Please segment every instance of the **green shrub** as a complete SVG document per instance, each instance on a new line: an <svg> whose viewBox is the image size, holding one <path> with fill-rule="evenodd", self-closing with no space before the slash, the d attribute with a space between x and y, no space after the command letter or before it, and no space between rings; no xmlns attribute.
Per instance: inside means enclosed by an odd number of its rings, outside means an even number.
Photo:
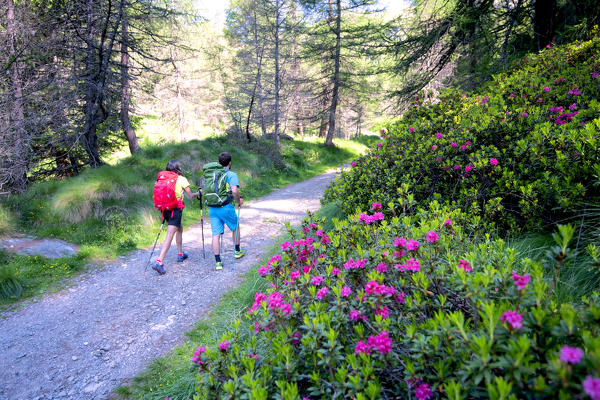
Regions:
<svg viewBox="0 0 600 400"><path fill-rule="evenodd" d="M16 268L12 265L10 265L0 260L0 298L4 300L15 298L19 298L23 290L22 283L18 276ZM1 258L8 260L8 257L4 256Z"/></svg>
<svg viewBox="0 0 600 400"><path fill-rule="evenodd" d="M240 321L234 322L231 332L224 334L218 348L199 347L191 359L198 369L197 398L208 399L226 398L281 399L324 398L455 398L515 399L520 398L583 398L592 389L583 387L583 381L600 383L600 297L597 293L578 303L558 303L552 293L552 272L544 270L542 263L520 258L501 240L492 240L488 234L473 242L468 234L479 230L470 215L432 203L428 209L417 211L414 216L385 218L375 203L372 215L361 213L337 224L333 230L324 232L319 223L306 219L301 232L291 233L293 240L281 244L282 252L257 270L271 285L271 289L257 293L248 314L253 331L250 336L240 328ZM552 250L559 267L569 253L569 227L556 234L557 248Z"/></svg>
<svg viewBox="0 0 600 400"><path fill-rule="evenodd" d="M396 210L411 212L409 205L413 201L421 205L437 200L494 223L498 228L515 231L536 229L550 225L579 212L583 200L594 205L600 201L600 153L599 149L600 113L600 63L600 37L591 41L543 51L525 60L513 71L498 76L488 85L471 95L452 90L443 93L437 104L422 104L418 99L400 121L388 127L390 132L369 154L356 160L326 191L325 202L344 198L343 209L348 214L364 208L374 201L394 204Z"/></svg>

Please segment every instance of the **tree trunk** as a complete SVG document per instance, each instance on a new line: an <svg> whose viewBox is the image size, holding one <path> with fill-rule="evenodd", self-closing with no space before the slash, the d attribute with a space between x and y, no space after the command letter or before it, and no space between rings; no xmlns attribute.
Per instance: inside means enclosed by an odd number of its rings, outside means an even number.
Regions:
<svg viewBox="0 0 600 400"><path fill-rule="evenodd" d="M7 0L7 15L6 28L8 36L9 46L10 70L10 82L14 98L12 105L11 123L13 127L15 136L13 141L14 145L13 151L11 152L14 156L10 162L10 177L8 180L8 186L15 190L20 191L25 190L27 182L28 156L26 143L27 141L27 133L25 127L25 113L24 108L23 85L20 70L20 64L16 48L17 35L18 29L15 17L15 8L13 0Z"/></svg>
<svg viewBox="0 0 600 400"><path fill-rule="evenodd" d="M294 111L297 127L297 133L302 141L304 138L304 134L302 118L302 112L300 96L300 87L299 83L300 70L298 52L298 42L297 35L293 34L293 39L292 48L293 66L294 92L293 98L294 106ZM293 25L295 28L298 22L297 17L297 5L295 1L292 5L292 14L291 16Z"/></svg>
<svg viewBox="0 0 600 400"><path fill-rule="evenodd" d="M325 138L328 130L328 123L329 113L328 115L329 107L329 91L327 87L326 86L325 92L323 96L322 104L323 114L321 118L319 133L319 137Z"/></svg>
<svg viewBox="0 0 600 400"><path fill-rule="evenodd" d="M257 70L256 83L256 94L258 98L259 118L262 134L264 137L267 133L266 124L264 113L264 110L262 88L262 63L265 45L264 43L260 47L258 36L258 24L257 17L256 8L253 9L254 17L254 37L256 57L256 66Z"/></svg>
<svg viewBox="0 0 600 400"><path fill-rule="evenodd" d="M135 132L131 123L129 113L130 97L129 88L130 90L129 69L128 38L128 18L124 16L122 20L122 33L121 56L121 90L122 94L121 99L121 109L120 116L123 132L128 141L130 152L132 155L140 150Z"/></svg>
<svg viewBox="0 0 600 400"><path fill-rule="evenodd" d="M280 76L279 68L280 70L279 59L279 47L280 11L280 1L278 0L276 2L275 36L275 143L277 148L280 149L280 142L279 121L280 113L279 106Z"/></svg>
<svg viewBox="0 0 600 400"><path fill-rule="evenodd" d="M556 8L556 0L535 0L534 31L538 51L543 48L554 40L554 36Z"/></svg>
<svg viewBox="0 0 600 400"><path fill-rule="evenodd" d="M341 0L337 0L336 3L337 7L336 22L336 27L335 31L336 35L335 62L333 79L332 83L333 87L331 105L329 113L329 127L325 143L326 146L333 146L333 138L335 131L336 110L338 104L338 100L340 73L340 61L341 39Z"/></svg>

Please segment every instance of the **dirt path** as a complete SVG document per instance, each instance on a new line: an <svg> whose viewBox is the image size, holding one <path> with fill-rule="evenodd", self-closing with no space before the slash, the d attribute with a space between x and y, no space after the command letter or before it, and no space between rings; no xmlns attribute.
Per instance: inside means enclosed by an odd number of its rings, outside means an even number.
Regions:
<svg viewBox="0 0 600 400"><path fill-rule="evenodd" d="M150 249L137 251L106 267L78 278L68 289L47 296L16 311L0 313L0 399L104 399L125 380L141 372L150 360L165 355L185 338L183 333L191 328L193 324L207 314L225 292L239 284L244 273L260 261L266 248L274 243L274 238L283 231L284 223L298 224L308 210L319 209L319 198L328 182L335 176L335 170L306 181L278 190L241 208L242 246L248 250L247 256L235 261L235 271L231 271L232 241L227 230L223 257L225 265L224 271L214 271L214 258L210 250L210 228L205 220L206 262L202 257L201 226L196 226L184 232L184 250L191 256L184 263L177 263L175 246L171 247L165 261L167 275L159 276L150 268L144 272Z"/></svg>

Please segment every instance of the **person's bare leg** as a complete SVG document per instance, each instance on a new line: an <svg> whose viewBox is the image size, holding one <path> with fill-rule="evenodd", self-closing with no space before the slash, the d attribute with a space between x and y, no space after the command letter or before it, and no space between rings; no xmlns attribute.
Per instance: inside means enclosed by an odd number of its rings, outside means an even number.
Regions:
<svg viewBox="0 0 600 400"><path fill-rule="evenodd" d="M182 236L183 228L182 226L178 227L178 228L176 232L176 243L178 251L178 254L183 254L182 243Z"/></svg>
<svg viewBox="0 0 600 400"><path fill-rule="evenodd" d="M166 237L161 249L161 252L158 259L162 261L163 261L165 256L169 249L173 238L178 229L179 228L173 225L168 225L167 230Z"/></svg>
<svg viewBox="0 0 600 400"><path fill-rule="evenodd" d="M220 255L220 239L221 235L217 235L212 237L212 246L213 254L216 255Z"/></svg>

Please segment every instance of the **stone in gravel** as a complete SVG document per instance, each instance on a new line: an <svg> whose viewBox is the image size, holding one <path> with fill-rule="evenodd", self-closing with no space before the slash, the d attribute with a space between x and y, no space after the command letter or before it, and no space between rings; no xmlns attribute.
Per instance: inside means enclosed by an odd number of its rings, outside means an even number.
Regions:
<svg viewBox="0 0 600 400"><path fill-rule="evenodd" d="M84 388L84 392L87 393L93 393L103 384L99 383L90 383Z"/></svg>
<svg viewBox="0 0 600 400"><path fill-rule="evenodd" d="M72 360L75 361L79 360L78 359L78 357L76 356L72 356Z"/></svg>

